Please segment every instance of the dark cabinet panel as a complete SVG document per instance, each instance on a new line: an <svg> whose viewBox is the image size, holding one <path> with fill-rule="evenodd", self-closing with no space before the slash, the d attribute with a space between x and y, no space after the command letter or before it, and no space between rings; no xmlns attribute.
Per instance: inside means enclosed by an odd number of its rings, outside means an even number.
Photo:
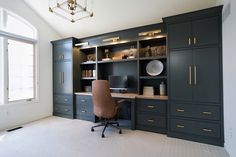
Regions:
<svg viewBox="0 0 236 157"><path fill-rule="evenodd" d="M53 45L53 60L56 61L72 60L73 55L72 51L73 50L72 43L72 42L66 42L68 43L58 44Z"/></svg>
<svg viewBox="0 0 236 157"><path fill-rule="evenodd" d="M53 112L56 113L68 115L73 115L73 106L69 106L65 105L54 104L53 108Z"/></svg>
<svg viewBox="0 0 236 157"><path fill-rule="evenodd" d="M176 132L187 133L196 135L212 137L217 138L221 137L220 136L220 126L219 124L209 123L194 121L186 120L176 119L172 119L171 122L171 130Z"/></svg>
<svg viewBox="0 0 236 157"><path fill-rule="evenodd" d="M166 117L158 116L154 114L143 114L139 113L137 116L137 125L142 125L152 127L162 128L166 128Z"/></svg>
<svg viewBox="0 0 236 157"><path fill-rule="evenodd" d="M136 104L137 104L137 111L140 112L147 112L151 113L151 112L153 113L166 114L166 101L149 100L144 99L139 99Z"/></svg>
<svg viewBox="0 0 236 157"><path fill-rule="evenodd" d="M173 24L169 25L168 30L168 38L169 36L168 42L169 48L175 48L190 47L192 43L191 38L191 22L184 22L186 23L181 23Z"/></svg>
<svg viewBox="0 0 236 157"><path fill-rule="evenodd" d="M217 106L210 106L195 104L196 105L186 104L178 103L180 104L173 103L172 102L170 106L171 110L171 115L174 116L184 117L191 118L198 118L208 120L219 120L220 118L220 108Z"/></svg>
<svg viewBox="0 0 236 157"><path fill-rule="evenodd" d="M55 93L72 94L73 92L73 79L72 62L68 61L70 62L54 62L53 67L53 92Z"/></svg>
<svg viewBox="0 0 236 157"><path fill-rule="evenodd" d="M216 46L216 48L212 48L196 49L193 52L193 92L193 100L194 102L213 103L220 103L220 75L219 71L220 67L219 56L219 50Z"/></svg>
<svg viewBox="0 0 236 157"><path fill-rule="evenodd" d="M193 83L192 80L191 68L192 62L192 52L191 50L187 50L185 51L171 51L170 54L170 75L169 73L170 81L170 92L171 100L176 100L191 101L192 99L192 89L191 84Z"/></svg>
<svg viewBox="0 0 236 157"><path fill-rule="evenodd" d="M62 104L71 105L72 107L73 101L73 95L71 94L54 94L53 97L53 102L56 104Z"/></svg>
<svg viewBox="0 0 236 157"><path fill-rule="evenodd" d="M192 22L193 38L194 46L200 46L214 44L218 44L219 40L219 27L218 18L220 17L216 16L218 17L207 18L207 19L196 20Z"/></svg>
<svg viewBox="0 0 236 157"><path fill-rule="evenodd" d="M90 96L84 96L76 95L76 117L80 119L91 121L95 122L95 115L93 113L93 108L92 97Z"/></svg>

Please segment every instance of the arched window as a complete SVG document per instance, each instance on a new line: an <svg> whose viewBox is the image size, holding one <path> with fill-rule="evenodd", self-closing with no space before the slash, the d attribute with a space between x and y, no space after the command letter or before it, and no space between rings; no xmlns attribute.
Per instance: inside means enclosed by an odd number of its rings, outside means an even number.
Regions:
<svg viewBox="0 0 236 157"><path fill-rule="evenodd" d="M0 67L3 74L2 81L1 82L3 83L0 87L2 87L1 91L3 91L2 99L4 104L15 101L31 101L36 98L37 84L36 85L37 80L36 73L37 69L36 60L37 29L27 21L21 17L5 9L0 8L0 44L3 46L0 46L1 59L2 64Z"/></svg>

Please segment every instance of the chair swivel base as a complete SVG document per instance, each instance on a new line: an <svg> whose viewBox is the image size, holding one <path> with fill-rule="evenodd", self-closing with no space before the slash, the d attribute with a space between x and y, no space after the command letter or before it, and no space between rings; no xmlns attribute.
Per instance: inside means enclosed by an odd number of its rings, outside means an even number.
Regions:
<svg viewBox="0 0 236 157"><path fill-rule="evenodd" d="M93 133L94 129L94 128L102 126L104 126L102 133L102 136L100 137L104 138L105 137L104 133L107 127L110 126L115 128L119 130L119 134L122 134L122 131L119 127L119 122L115 122L111 121L113 122L109 121L104 121L106 122L103 122L95 126L91 127L91 130ZM115 125L116 123L116 127Z"/></svg>

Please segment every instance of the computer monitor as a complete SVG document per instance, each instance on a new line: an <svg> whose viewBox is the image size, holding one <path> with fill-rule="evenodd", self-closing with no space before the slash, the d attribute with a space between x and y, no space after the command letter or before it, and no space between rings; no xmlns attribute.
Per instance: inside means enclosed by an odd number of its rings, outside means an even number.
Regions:
<svg viewBox="0 0 236 157"><path fill-rule="evenodd" d="M110 75L108 79L111 91L112 90L127 90L128 82L128 76L126 75L118 76Z"/></svg>

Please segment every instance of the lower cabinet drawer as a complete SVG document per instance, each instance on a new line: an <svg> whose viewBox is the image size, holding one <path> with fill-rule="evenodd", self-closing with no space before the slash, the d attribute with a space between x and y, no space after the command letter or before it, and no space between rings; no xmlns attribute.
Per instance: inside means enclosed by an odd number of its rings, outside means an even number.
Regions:
<svg viewBox="0 0 236 157"><path fill-rule="evenodd" d="M76 117L89 116L93 116L93 110L92 97L90 96L76 96L76 115L79 115Z"/></svg>
<svg viewBox="0 0 236 157"><path fill-rule="evenodd" d="M162 116L158 116L154 114L147 114L137 113L136 120L137 125L149 126L151 127L166 128L166 118Z"/></svg>
<svg viewBox="0 0 236 157"><path fill-rule="evenodd" d="M143 99L138 99L137 102L136 106L137 108L138 113L139 111L144 112L154 112L162 114L166 114L166 101L151 100Z"/></svg>
<svg viewBox="0 0 236 157"><path fill-rule="evenodd" d="M199 105L181 104L171 104L171 115L176 116L186 117L193 118L197 118L209 120L219 120L220 118L220 108L217 106L213 106Z"/></svg>
<svg viewBox="0 0 236 157"><path fill-rule="evenodd" d="M69 115L73 115L73 107L71 106L61 105L57 105L57 104L53 106L53 111L56 113L64 114Z"/></svg>
<svg viewBox="0 0 236 157"><path fill-rule="evenodd" d="M73 103L73 95L59 94L54 94L53 97L53 101L54 103L59 104L72 105Z"/></svg>
<svg viewBox="0 0 236 157"><path fill-rule="evenodd" d="M212 137L217 138L221 137L220 136L220 124L210 123L201 122L188 120L172 119L171 120L171 131L179 132L183 133L187 133L196 135Z"/></svg>

